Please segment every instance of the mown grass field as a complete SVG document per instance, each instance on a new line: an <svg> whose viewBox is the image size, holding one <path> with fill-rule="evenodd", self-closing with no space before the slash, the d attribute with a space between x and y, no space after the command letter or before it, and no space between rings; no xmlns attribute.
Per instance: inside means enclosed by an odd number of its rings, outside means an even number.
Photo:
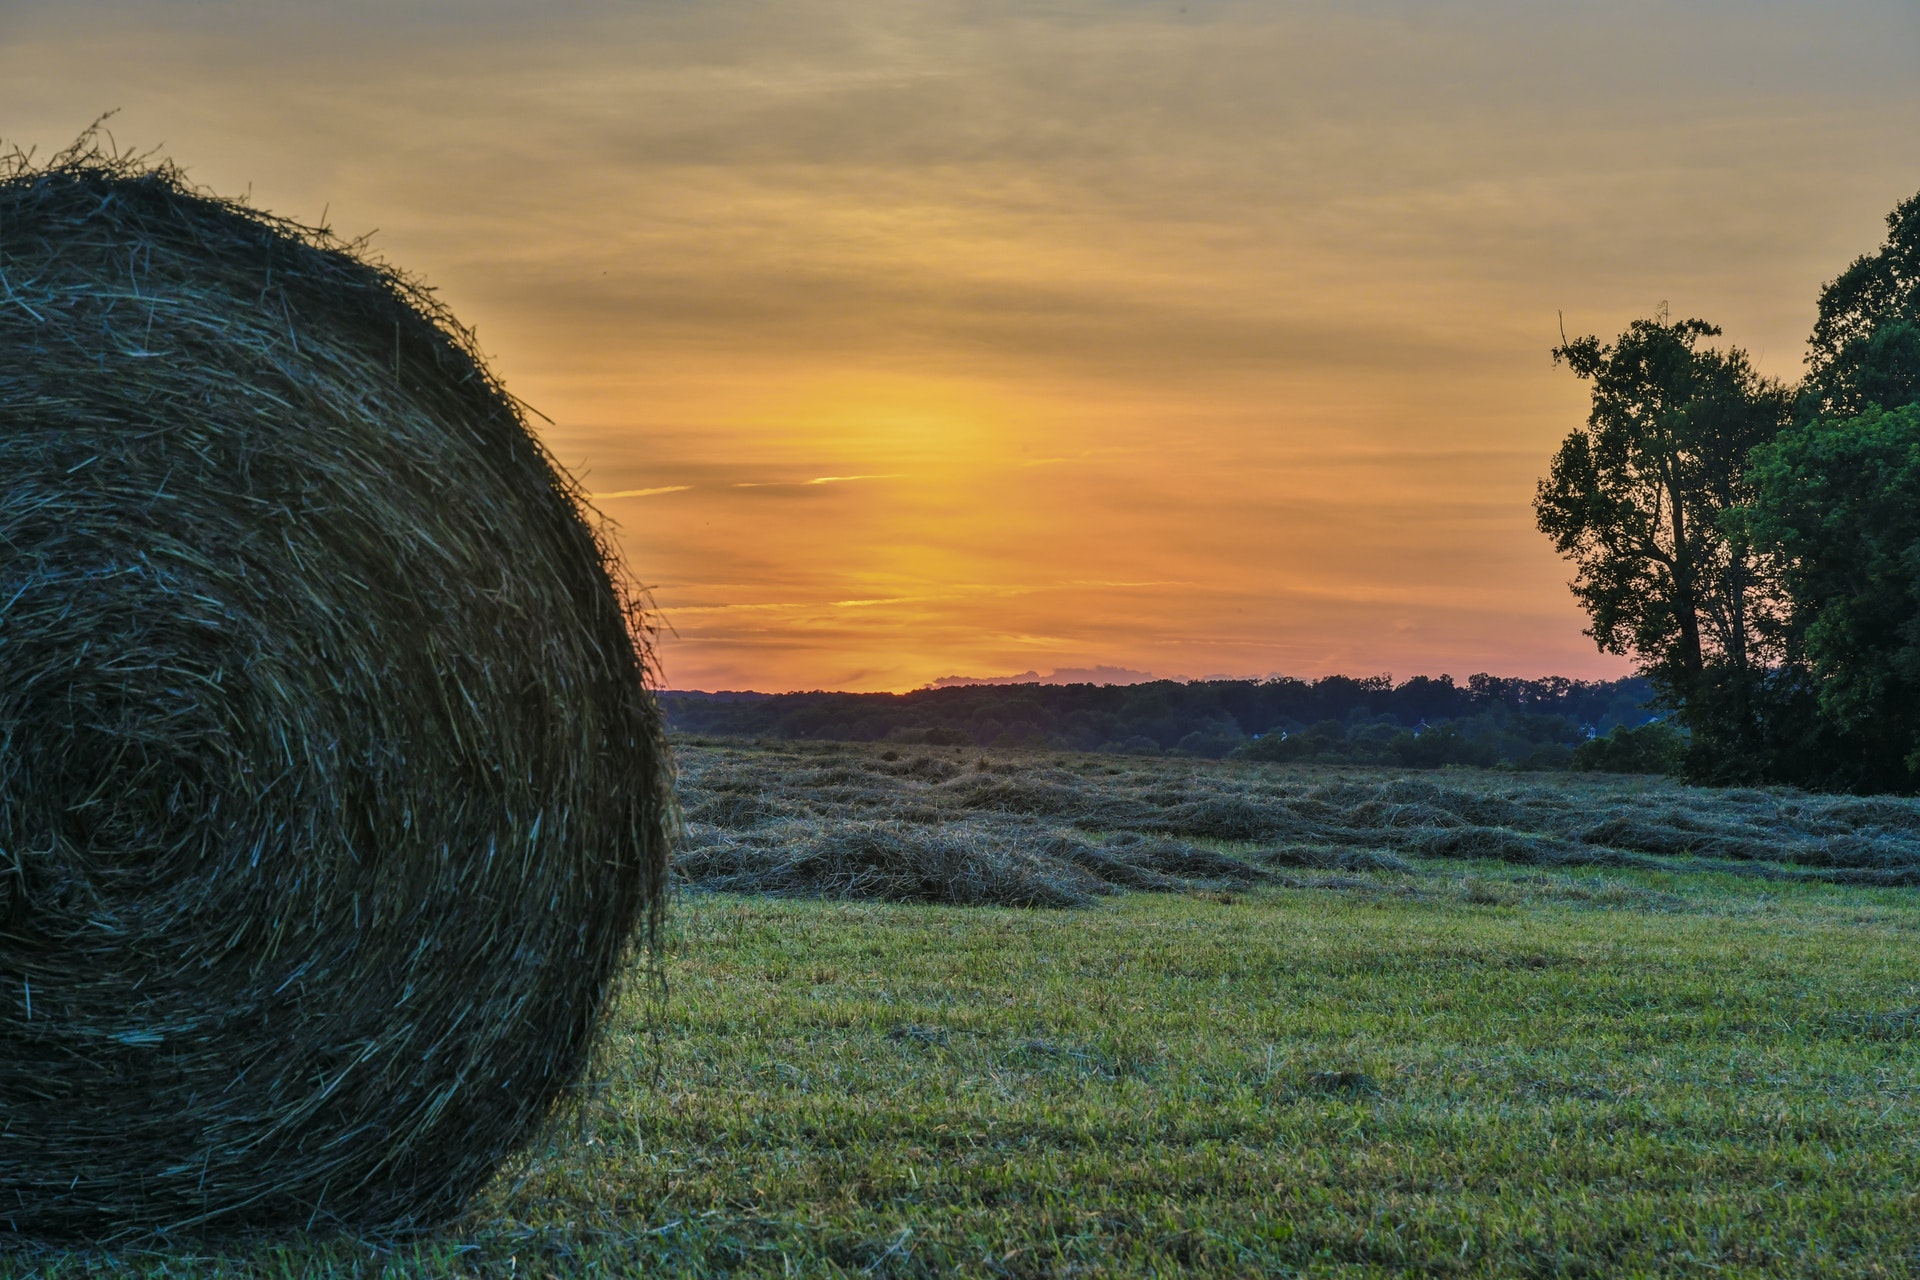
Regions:
<svg viewBox="0 0 1920 1280"><path fill-rule="evenodd" d="M1766 875L1676 854L1678 870L1587 862L1419 856L1400 838L1391 856L1302 876L1300 856L1249 879L1182 877L1162 891L1100 894L1070 910L681 892L673 917L663 1002L637 981L612 1028L595 1092L574 1122L505 1173L453 1230L419 1242L301 1240L104 1253L12 1252L10 1271L76 1274L105 1265L168 1273L1009 1275L1905 1275L1920 1268L1920 908L1911 888ZM1665 783L1617 783L1591 791L1645 809L1716 802ZM820 766L804 753L736 751L733 768L768 774ZM1447 776L1446 785L1480 794L1562 785L1551 779ZM1258 863L1257 842L1217 839L1199 846ZM1226 766L1151 765L1202 784ZM1082 767L1073 760L1033 759L1015 777Z"/></svg>

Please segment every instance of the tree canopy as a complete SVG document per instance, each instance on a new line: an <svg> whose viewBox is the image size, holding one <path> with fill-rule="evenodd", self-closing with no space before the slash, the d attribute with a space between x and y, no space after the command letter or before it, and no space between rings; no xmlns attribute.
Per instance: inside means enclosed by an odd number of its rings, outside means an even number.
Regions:
<svg viewBox="0 0 1920 1280"><path fill-rule="evenodd" d="M1887 217L1888 239L1877 251L1861 256L1821 291L1815 327L1809 339L1808 372L1800 390L1796 416L1803 422L1818 418L1847 418L1874 406L1890 409L1920 401L1920 198L1920 193L1897 206Z"/></svg>
<svg viewBox="0 0 1920 1280"><path fill-rule="evenodd" d="M1744 351L1702 346L1722 331L1703 320L1637 320L1611 345L1591 336L1563 343L1553 354L1594 387L1588 423L1565 438L1537 492L1534 505L1539 527L1577 567L1572 589L1592 619L1588 632L1603 651L1637 657L1647 674L1671 693L1684 697L1710 662L1744 671L1767 660L1781 620L1771 583L1738 525L1726 515L1750 498L1746 457L1755 446L1773 438L1786 421L1790 395L1783 386L1758 376Z"/></svg>
<svg viewBox="0 0 1920 1280"><path fill-rule="evenodd" d="M1755 451L1753 532L1778 551L1795 622L1819 710L1849 748L1824 766L1845 771L1829 781L1868 790L1914 790L1920 782L1920 404L1889 411L1875 407L1849 420L1814 419Z"/></svg>

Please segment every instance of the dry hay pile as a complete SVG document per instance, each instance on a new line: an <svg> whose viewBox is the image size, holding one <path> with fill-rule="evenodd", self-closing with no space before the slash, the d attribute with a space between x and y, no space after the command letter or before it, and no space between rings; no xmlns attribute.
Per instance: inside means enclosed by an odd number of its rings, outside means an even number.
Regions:
<svg viewBox="0 0 1920 1280"><path fill-rule="evenodd" d="M0 1224L40 1237L329 1223L397 1229L448 1217L579 1081L599 1015L635 938L659 918L671 813L665 756L632 597L580 503L458 324L421 288L329 235L194 192L175 172L88 148L36 167L18 155L0 171L0 1118Z"/></svg>
<svg viewBox="0 0 1920 1280"><path fill-rule="evenodd" d="M848 820L830 824L776 823L741 839L710 832L691 842L676 863L676 874L707 889L788 896L979 905L1058 907L1079 905L1095 894L1110 891L1103 881L1063 861L1023 846L1024 831L999 829L989 824L922 825L909 822Z"/></svg>

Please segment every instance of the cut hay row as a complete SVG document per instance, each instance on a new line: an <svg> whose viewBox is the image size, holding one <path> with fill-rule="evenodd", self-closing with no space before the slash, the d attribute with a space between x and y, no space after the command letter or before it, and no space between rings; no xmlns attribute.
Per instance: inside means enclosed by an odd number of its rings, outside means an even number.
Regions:
<svg viewBox="0 0 1920 1280"><path fill-rule="evenodd" d="M104 154L86 143L46 164L0 164L0 1117L0 1225L40 1236L331 1223L388 1231L443 1220L544 1120L580 1076L603 1005L637 934L660 910L670 812L668 769L632 597L581 503L457 323L419 286L329 235L193 190L175 169Z"/></svg>
<svg viewBox="0 0 1920 1280"><path fill-rule="evenodd" d="M687 752L683 796L691 825L675 872L686 882L708 888L779 894L1015 905L1079 905L1116 890L1216 888L1271 878L1285 868L1413 874L1418 861L1493 861L1548 868L1709 869L1767 878L1875 885L1920 885L1920 801L1810 795L1789 791L1710 791L1657 780L1529 780L1486 773L1437 779L1228 765L1117 764L1096 757L1044 756L989 762L960 755L835 748L831 753L708 746Z"/></svg>

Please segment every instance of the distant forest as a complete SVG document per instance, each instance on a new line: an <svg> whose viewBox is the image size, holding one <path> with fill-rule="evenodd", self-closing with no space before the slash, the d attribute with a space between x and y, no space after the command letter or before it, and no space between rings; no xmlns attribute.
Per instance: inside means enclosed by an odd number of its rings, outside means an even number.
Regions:
<svg viewBox="0 0 1920 1280"><path fill-rule="evenodd" d="M1544 769L1578 766L1655 771L1667 767L1672 731L1656 722L1652 687L1643 679L1591 682L1554 678L1524 681L1477 674L1461 686L1448 677L1416 677L1395 686L1389 677L1156 682L1125 686L1025 684L931 688L898 695L815 692L790 694L665 692L659 698L675 733L753 738L831 740L957 747L1036 747L1113 753L1386 764L1416 768L1458 764Z"/></svg>

